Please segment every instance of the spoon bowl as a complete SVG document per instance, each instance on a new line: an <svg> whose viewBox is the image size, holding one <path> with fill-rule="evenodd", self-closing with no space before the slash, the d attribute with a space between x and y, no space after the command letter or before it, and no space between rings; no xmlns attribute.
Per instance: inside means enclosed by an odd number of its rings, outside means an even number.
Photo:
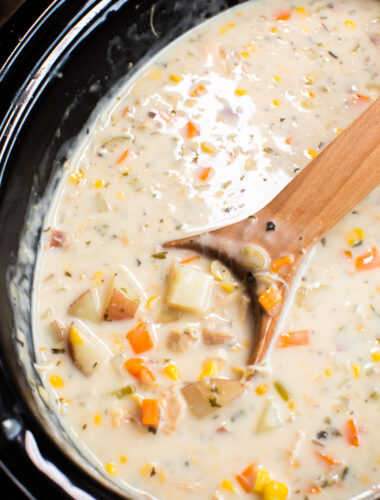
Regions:
<svg viewBox="0 0 380 500"><path fill-rule="evenodd" d="M343 132L299 173L271 202L258 212L239 222L205 233L167 242L163 246L167 248L187 248L220 260L244 283L250 295L253 318L252 346L249 364L255 365L263 362L275 338L293 286L306 253L330 229L351 210L373 189L380 183L380 97ZM263 293L259 294L258 280L260 267L260 278L264 275L266 284Z"/></svg>

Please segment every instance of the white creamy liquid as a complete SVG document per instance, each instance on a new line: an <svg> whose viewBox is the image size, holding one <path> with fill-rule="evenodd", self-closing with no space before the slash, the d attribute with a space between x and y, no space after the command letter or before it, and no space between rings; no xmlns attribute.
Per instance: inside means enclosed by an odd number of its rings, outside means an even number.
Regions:
<svg viewBox="0 0 380 500"><path fill-rule="evenodd" d="M365 252L380 245L380 187L373 192L317 245L315 253L298 289L282 333L307 330L308 344L274 348L270 354L270 371L257 373L245 386L245 392L220 408L216 396L209 414L198 419L179 392L186 385L209 377L240 380L249 356L252 326L244 289L232 276L212 276L209 260L190 251L169 250L165 255L161 243L242 219L263 207L314 157L380 94L380 4L378 0L314 1L260 0L243 4L200 26L165 50L107 104L65 166L65 172L45 222L35 286L34 328L38 361L50 400L69 432L88 450L88 457L122 488L128 484L161 500L253 498L262 499L348 499L380 482L380 266ZM197 312L168 307L168 275L174 261L182 261L181 268L200 270L202 279L212 281L209 302L205 298ZM128 270L140 302L133 318L111 321L106 309L112 278L122 265ZM103 362L84 375L82 358L74 364L67 341L71 323L105 354ZM287 493L245 492L236 477L251 464L288 489ZM67 308L89 288L99 299L99 316L96 321L75 317ZM154 347L135 353L126 334L143 322ZM158 428L141 424L141 400L160 400ZM141 358L156 380L146 385L124 368L125 360ZM258 421L269 400L275 410L277 423L274 429L258 432ZM169 395L175 393L182 409L177 421L168 429ZM198 332L183 349L178 349L169 341L186 329ZM198 331L227 334L229 341L213 345ZM189 283L181 293L197 300L206 289L192 291ZM135 386L135 395L114 392L129 385ZM347 422L354 422L357 436L347 435ZM56 322L63 328L60 341Z"/></svg>

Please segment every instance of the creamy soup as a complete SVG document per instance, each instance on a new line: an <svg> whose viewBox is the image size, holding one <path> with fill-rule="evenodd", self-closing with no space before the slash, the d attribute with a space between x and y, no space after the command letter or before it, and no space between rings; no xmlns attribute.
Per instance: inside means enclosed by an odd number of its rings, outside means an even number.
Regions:
<svg viewBox="0 0 380 500"><path fill-rule="evenodd" d="M376 190L319 242L299 283L290 311L265 364L257 367L248 366L252 337L251 301L243 285L219 262L189 251L162 248L162 243L236 221L258 211L380 94L380 4L378 0L315 1L259 0L242 4L191 31L152 60L104 106L70 157L44 223L34 289L34 328L38 365L50 402L65 427L93 463L117 485L134 498L180 499L349 499L380 482L380 254L380 189ZM257 248L243 248L247 260L265 272L270 264ZM290 265L286 258L276 266Z"/></svg>

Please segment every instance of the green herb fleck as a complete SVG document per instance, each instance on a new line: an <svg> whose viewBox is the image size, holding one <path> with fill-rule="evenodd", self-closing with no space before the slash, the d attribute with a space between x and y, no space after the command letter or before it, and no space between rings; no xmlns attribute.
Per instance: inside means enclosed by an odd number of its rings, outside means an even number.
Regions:
<svg viewBox="0 0 380 500"><path fill-rule="evenodd" d="M282 399L287 402L289 399L289 393L282 383L278 381L274 381L274 386L276 390Z"/></svg>
<svg viewBox="0 0 380 500"><path fill-rule="evenodd" d="M211 406L212 407L216 408L220 408L222 406L217 402L217 398L215 397L211 397L213 398L209 398L209 402Z"/></svg>
<svg viewBox="0 0 380 500"><path fill-rule="evenodd" d="M151 257L157 259L161 259L161 260L165 259L168 252L167 251L163 251L155 254L152 254Z"/></svg>
<svg viewBox="0 0 380 500"><path fill-rule="evenodd" d="M111 394L119 399L122 399L123 397L131 395L135 393L135 387L131 384L111 392Z"/></svg>

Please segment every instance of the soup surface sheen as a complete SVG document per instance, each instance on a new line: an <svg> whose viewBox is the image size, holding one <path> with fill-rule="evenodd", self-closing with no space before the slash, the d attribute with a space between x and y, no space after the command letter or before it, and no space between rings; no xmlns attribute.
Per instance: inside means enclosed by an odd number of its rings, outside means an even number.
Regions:
<svg viewBox="0 0 380 500"><path fill-rule="evenodd" d="M161 243L236 221L262 208L313 158L380 94L380 4L378 0L312 1L260 0L243 4L198 27L163 51L106 103L70 157L45 222L35 282L34 323L38 366L50 401L65 426L104 475L137 498L182 499L214 499L251 498L274 500L312 498L346 500L380 482L380 254L380 189L376 190L317 244L313 256L299 284L291 309L266 366L247 381L252 324L245 290L223 266L186 250L163 250Z"/></svg>

